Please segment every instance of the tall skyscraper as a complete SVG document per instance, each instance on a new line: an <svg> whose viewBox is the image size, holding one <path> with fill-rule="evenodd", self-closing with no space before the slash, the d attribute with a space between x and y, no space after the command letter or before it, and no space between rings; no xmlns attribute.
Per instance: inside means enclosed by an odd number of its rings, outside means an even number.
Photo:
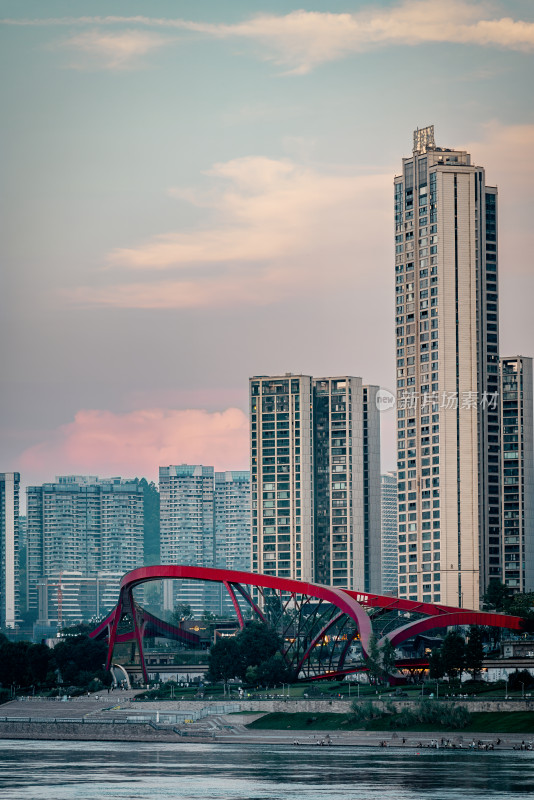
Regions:
<svg viewBox="0 0 534 800"><path fill-rule="evenodd" d="M39 608L38 585L44 586L43 579L48 579L48 586L56 585L56 596L63 572L77 574L82 578L105 578L104 574L114 574L117 588L121 575L143 564L143 489L137 482L114 478L101 480L93 476L60 476L55 482L27 488L27 555L28 607L36 613ZM57 608L57 598L53 603L42 596L40 619L44 613L45 606Z"/></svg>
<svg viewBox="0 0 534 800"><path fill-rule="evenodd" d="M398 587L398 534L397 511L397 477L396 472L389 472L381 475L381 533L382 555L382 590L384 594L397 595Z"/></svg>
<svg viewBox="0 0 534 800"><path fill-rule="evenodd" d="M159 468L160 491L160 505L161 557L162 563L204 567L218 567L230 569L248 569L250 562L250 479L247 472L216 472L212 466L182 464ZM231 603L216 584L186 580L164 581L164 609L173 611L176 603L188 604L197 616L205 611L220 614L232 608Z"/></svg>
<svg viewBox="0 0 534 800"><path fill-rule="evenodd" d="M380 591L380 438L376 394L378 387L363 386L360 378L343 376L314 379L310 376L288 374L283 376L259 376L250 379L251 429L252 534L252 570L268 574L369 591Z"/></svg>
<svg viewBox="0 0 534 800"><path fill-rule="evenodd" d="M18 532L20 475L16 472L5 472L0 474L0 627L9 628L15 628L18 620L19 610L19 593Z"/></svg>
<svg viewBox="0 0 534 800"><path fill-rule="evenodd" d="M502 523L503 581L512 592L534 592L534 474L533 411L533 367L532 358L521 356L500 359L502 456Z"/></svg>
<svg viewBox="0 0 534 800"><path fill-rule="evenodd" d="M395 178L395 241L399 528L399 596L475 608L491 577L500 577L500 465L499 448L497 261L497 189L486 186L484 168L472 165L468 152L439 147L434 142L434 127L415 131L412 156L403 159L402 174Z"/></svg>

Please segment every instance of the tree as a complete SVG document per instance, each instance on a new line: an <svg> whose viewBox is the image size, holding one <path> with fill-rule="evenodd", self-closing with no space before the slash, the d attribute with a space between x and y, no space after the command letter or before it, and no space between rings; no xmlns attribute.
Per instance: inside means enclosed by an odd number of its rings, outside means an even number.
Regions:
<svg viewBox="0 0 534 800"><path fill-rule="evenodd" d="M445 671L441 652L441 648L435 648L432 652L429 658L429 669L431 678L437 680L443 678Z"/></svg>
<svg viewBox="0 0 534 800"><path fill-rule="evenodd" d="M522 630L526 633L530 633L530 634L534 633L534 611L530 611L522 614Z"/></svg>
<svg viewBox="0 0 534 800"><path fill-rule="evenodd" d="M377 638L373 633L369 639L366 663L368 668L369 676L372 678L374 683L378 683L380 677L382 672L382 662L381 653Z"/></svg>
<svg viewBox="0 0 534 800"><path fill-rule="evenodd" d="M483 659L484 655L482 633L477 626L471 626L468 640L465 647L465 665L467 669L471 674L474 681L483 667Z"/></svg>
<svg viewBox="0 0 534 800"><path fill-rule="evenodd" d="M179 625L181 621L189 620L193 618L193 614L190 604L180 602L175 605L174 611L172 615L172 620L175 624Z"/></svg>
<svg viewBox="0 0 534 800"><path fill-rule="evenodd" d="M231 678L239 677L241 671L240 656L240 649L236 637L227 637L218 640L211 648L208 659L208 671L207 676L210 681L215 682L222 680L226 683Z"/></svg>
<svg viewBox="0 0 534 800"><path fill-rule="evenodd" d="M75 637L80 635L85 636L89 634L93 630L95 626L88 623L81 622L70 626L62 628L60 632L62 638Z"/></svg>
<svg viewBox="0 0 534 800"><path fill-rule="evenodd" d="M93 677L98 677L103 683L112 681L109 674L104 671L104 664L106 657L107 649L104 641L95 641L84 635L70 637L60 642L52 649L52 663L59 670L64 683L80 686L86 686Z"/></svg>
<svg viewBox="0 0 534 800"><path fill-rule="evenodd" d="M273 656L256 667L251 668L257 671L257 680L262 684L269 685L273 685L290 682L292 677L290 669L288 668L284 659L280 652L276 652ZM249 673L250 667L248 667L246 675Z"/></svg>
<svg viewBox="0 0 534 800"><path fill-rule="evenodd" d="M153 481L149 482L144 478L139 479L139 485L143 487L144 538L144 565L158 564L160 561L160 496L156 485Z"/></svg>
<svg viewBox="0 0 534 800"><path fill-rule="evenodd" d="M259 677L259 671L258 667L249 666L246 670L245 677L246 682L250 685L254 685L258 683Z"/></svg>
<svg viewBox="0 0 534 800"><path fill-rule="evenodd" d="M483 597L483 603L485 607L505 612L507 610L511 595L510 590L506 585L496 578L491 578L488 587Z"/></svg>
<svg viewBox="0 0 534 800"><path fill-rule="evenodd" d="M245 677L246 671L249 666L258 666L267 661L278 652L282 650L283 644L282 640L278 633L272 628L264 623L258 622L252 622L241 631L236 638L239 648L239 658L241 667L239 673L241 677Z"/></svg>
<svg viewBox="0 0 534 800"><path fill-rule="evenodd" d="M27 665L28 675L32 685L37 684L37 685L45 683L52 655L50 649L44 644L36 644L29 647L27 653Z"/></svg>
<svg viewBox="0 0 534 800"><path fill-rule="evenodd" d="M511 597L508 603L508 612L512 615L528 618L532 613L534 606L534 593L527 593L523 594L516 594Z"/></svg>
<svg viewBox="0 0 534 800"><path fill-rule="evenodd" d="M6 637L0 636L0 682L5 688L15 684L21 687L27 687L45 682L51 658L51 651L45 644L31 644L27 642L11 642Z"/></svg>
<svg viewBox="0 0 534 800"><path fill-rule="evenodd" d="M509 675L508 682L508 686L511 691L520 691L527 690L534 685L534 679L528 670L524 670L520 671L517 669Z"/></svg>
<svg viewBox="0 0 534 800"><path fill-rule="evenodd" d="M395 668L396 656L394 647L389 638L386 638L383 646L381 650L381 658L382 668L385 675L391 675Z"/></svg>
<svg viewBox="0 0 534 800"><path fill-rule="evenodd" d="M210 649L208 679L213 680L226 680L230 677L238 677L252 684L257 682L272 683L290 682L292 675L281 653L283 642L278 633L272 628L264 623L253 622L249 624L234 637L220 640Z"/></svg>
<svg viewBox="0 0 534 800"><path fill-rule="evenodd" d="M443 642L441 653L444 670L449 677L454 678L465 669L465 642L462 636L453 630L448 632Z"/></svg>
<svg viewBox="0 0 534 800"><path fill-rule="evenodd" d="M26 686L31 683L28 673L27 654L28 650L31 646L29 642L12 642L6 639L0 643L0 682L4 687L8 687L14 683L20 686Z"/></svg>

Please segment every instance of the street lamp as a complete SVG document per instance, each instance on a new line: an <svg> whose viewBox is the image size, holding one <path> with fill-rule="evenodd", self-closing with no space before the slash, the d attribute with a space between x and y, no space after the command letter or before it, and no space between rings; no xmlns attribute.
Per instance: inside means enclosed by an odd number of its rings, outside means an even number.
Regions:
<svg viewBox="0 0 534 800"><path fill-rule="evenodd" d="M521 683L522 689L522 700L524 700L525 688L525 683L521 681L518 681Z"/></svg>

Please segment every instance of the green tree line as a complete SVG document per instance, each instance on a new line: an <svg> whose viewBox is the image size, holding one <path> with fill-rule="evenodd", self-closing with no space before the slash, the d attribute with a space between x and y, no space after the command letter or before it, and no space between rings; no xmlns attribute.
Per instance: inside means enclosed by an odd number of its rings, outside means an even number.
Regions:
<svg viewBox="0 0 534 800"><path fill-rule="evenodd" d="M236 678L241 679L251 685L273 685L291 681L293 676L282 655L283 640L274 629L262 623L253 622L248 625L236 636L219 639L211 648L208 661L209 666L207 677L212 682L226 681Z"/></svg>
<svg viewBox="0 0 534 800"><path fill-rule="evenodd" d="M60 685L85 689L97 678L102 684L108 684L112 681L109 675L104 669L107 649L105 642L91 640L87 635L69 636L59 642L53 649L43 644L33 644L23 641L14 643L0 633L0 687L4 689L3 696L14 686L24 689L37 688L52 688Z"/></svg>

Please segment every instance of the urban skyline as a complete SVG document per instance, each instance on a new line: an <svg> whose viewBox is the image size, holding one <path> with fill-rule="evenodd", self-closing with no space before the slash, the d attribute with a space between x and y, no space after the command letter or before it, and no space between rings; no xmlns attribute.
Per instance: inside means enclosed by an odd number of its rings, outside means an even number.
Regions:
<svg viewBox="0 0 534 800"><path fill-rule="evenodd" d="M228 7L208 0L200 9L184 1L154 0L151 18L136 0L125 17L119 0L79 5L77 18L66 0L39 9L26 0L6 0L0 34L10 80L3 87L6 213L4 217L1 339L11 345L3 351L0 444L5 468L20 471L25 486L51 480L50 465L59 473L156 475L157 466L175 459L243 470L248 462L247 378L254 373L361 374L394 392L393 295L390 277L390 180L412 129L434 123L441 139L471 153L486 167L488 184L500 186L501 352L531 353L533 275L530 267L534 128L528 76L533 44L533 9L522 0L486 4L456 0L452 9L436 2L356 1L350 9L336 1L304 12L281 0L251 16L250 5L240 0ZM395 468L394 414L382 416L383 467ZM400 86L418 87L410 104L404 102Z"/></svg>
<svg viewBox="0 0 534 800"><path fill-rule="evenodd" d="M491 578L502 579L512 591L529 590L533 584L532 556L534 545L533 485L532 358L499 358L497 188L486 186L484 168L473 165L470 153L436 145L433 126L414 131L413 151L394 182L398 473L398 593L403 598L476 608ZM243 514L251 497L252 571L381 593L385 574L386 522L380 523L380 412L391 410L378 386L363 386L361 379L345 376L322 378L289 374L250 378L252 494L239 494ZM144 561L132 539L133 527L118 518L125 512L100 506L100 488L141 491L137 482L73 475L57 478L57 483L28 488L27 553L27 604L45 625L53 612L62 619L62 574L74 617L93 602L84 600L96 579L96 609L105 605L121 575ZM228 558L225 492L228 484L247 473L186 465L160 468L160 525L161 561L203 566L233 563L241 547L233 543L234 559ZM18 473L3 473L2 530L6 556L3 560L3 617L8 628L18 620ZM177 601L188 602L194 609L223 610L221 601L187 586L164 592L163 604L169 611ZM196 483L176 494L173 479ZM197 478L207 484L196 497ZM71 504L81 496L82 512ZM139 542L143 516L137 513ZM237 525L241 539L248 525Z"/></svg>
<svg viewBox="0 0 534 800"><path fill-rule="evenodd" d="M435 0L357 0L349 11L335 0L325 9L301 11L280 0L252 16L243 0L226 9L209 0L200 11L185 1L156 0L150 16L121 16L119 0L96 0L87 16L75 16L65 0L35 17L28 0L8 0L0 31L13 82L5 96L7 172L4 305L0 333L5 342L0 400L0 468L21 476L20 493L9 491L9 506L24 511L26 487L50 484L51 474L134 474L156 481L158 465L181 462L244 474L254 425L249 426L245 385L249 375L290 376L310 381L310 441L290 426L289 451L310 447L308 476L269 489L274 507L290 506L276 542L258 542L257 567L275 554L278 569L311 579L377 589L384 566L385 546L372 534L371 516L380 512L380 491L366 491L379 473L398 473L398 584L401 597L475 607L490 578L503 578L513 592L533 586L532 360L534 331L528 300L534 293L532 204L534 126L527 74L534 44L534 11L522 0L488 6L477 0L457 0L447 8ZM381 466L370 481L365 425L359 441L358 421L347 414L344 440L332 415L339 378L311 379L310 375L368 375L374 392L346 376L352 394L362 391L364 420L377 396ZM350 441L363 446L363 470L335 461ZM16 563L4 573L10 607L17 604ZM88 538L82 573L96 571L96 540ZM19 532L10 522L2 531L15 563ZM120 562L120 536L101 560L110 571ZM401 102L400 83L418 88L412 105ZM29 572L36 569L32 524L28 528ZM413 152L396 167L415 126ZM255 499L263 512L271 501L262 490ZM342 554L341 527L346 523L348 543ZM392 215L390 185L395 174L395 207ZM345 490L334 482L337 474L347 476ZM73 575L79 566L61 551Z"/></svg>

